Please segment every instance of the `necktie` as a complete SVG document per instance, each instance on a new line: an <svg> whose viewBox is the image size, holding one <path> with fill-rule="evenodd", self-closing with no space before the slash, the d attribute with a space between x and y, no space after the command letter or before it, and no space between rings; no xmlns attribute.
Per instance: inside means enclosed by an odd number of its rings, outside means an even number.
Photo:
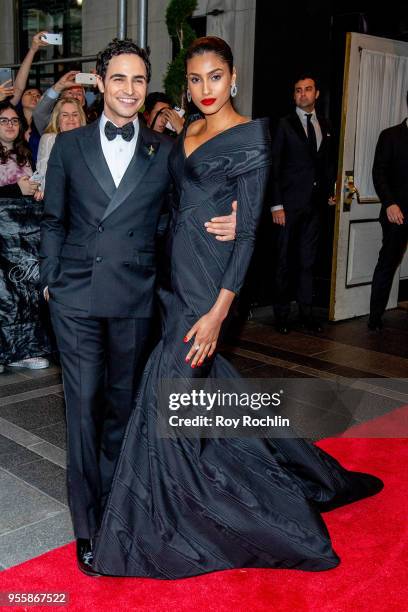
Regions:
<svg viewBox="0 0 408 612"><path fill-rule="evenodd" d="M133 122L126 123L122 128L116 127L111 121L107 121L104 128L105 134L108 140L111 141L118 135L122 136L123 139L128 142L131 141L134 135L135 131Z"/></svg>
<svg viewBox="0 0 408 612"><path fill-rule="evenodd" d="M313 154L316 154L317 150L317 142L315 130L311 120L313 115L310 113L311 114L306 114L307 120L307 134L309 146Z"/></svg>

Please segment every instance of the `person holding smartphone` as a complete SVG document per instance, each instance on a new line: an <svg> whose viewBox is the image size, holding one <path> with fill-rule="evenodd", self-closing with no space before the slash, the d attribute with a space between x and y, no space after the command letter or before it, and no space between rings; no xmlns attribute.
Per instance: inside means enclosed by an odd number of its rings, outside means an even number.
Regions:
<svg viewBox="0 0 408 612"><path fill-rule="evenodd" d="M172 136L177 135L182 132L184 125L184 120L172 106L170 98L165 93L159 92L151 92L146 98L144 115L148 126L153 130L160 133L165 133ZM168 122L174 130L166 129Z"/></svg>

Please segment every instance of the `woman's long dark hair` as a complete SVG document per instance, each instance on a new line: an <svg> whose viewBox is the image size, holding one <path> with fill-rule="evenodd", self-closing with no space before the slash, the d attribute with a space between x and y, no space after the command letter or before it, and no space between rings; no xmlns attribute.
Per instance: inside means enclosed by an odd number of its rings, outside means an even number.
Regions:
<svg viewBox="0 0 408 612"><path fill-rule="evenodd" d="M28 163L32 164L32 158L30 150L25 140L24 134L26 129L28 127L24 118L20 115L15 107L8 101L0 102L0 117L6 109L12 109L16 114L19 119L19 131L13 145L12 149L8 150L0 143L0 163L5 165L12 155L14 155L18 166L23 167Z"/></svg>

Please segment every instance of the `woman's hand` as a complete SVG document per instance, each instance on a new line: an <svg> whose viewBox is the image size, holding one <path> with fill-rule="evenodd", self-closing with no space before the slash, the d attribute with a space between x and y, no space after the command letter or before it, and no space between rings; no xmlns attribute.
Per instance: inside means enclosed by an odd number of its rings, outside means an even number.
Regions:
<svg viewBox="0 0 408 612"><path fill-rule="evenodd" d="M44 47L49 46L50 43L49 43L41 38L43 35L47 34L47 31L41 31L37 33L33 36L33 37L31 45L31 50L35 53L40 49Z"/></svg>
<svg viewBox="0 0 408 612"><path fill-rule="evenodd" d="M6 98L11 97L14 95L14 87L13 83L11 79L10 79L0 84L0 102L4 101Z"/></svg>
<svg viewBox="0 0 408 612"><path fill-rule="evenodd" d="M37 190L39 183L37 182L31 182L28 176L22 176L17 182L23 195L28 196L33 196Z"/></svg>
<svg viewBox="0 0 408 612"><path fill-rule="evenodd" d="M168 108L162 111L162 114L166 119L172 126L177 133L178 135L182 132L184 125L184 118L180 117L177 112L173 109Z"/></svg>
<svg viewBox="0 0 408 612"><path fill-rule="evenodd" d="M43 200L44 197L44 193L39 187L34 194L34 199L38 202Z"/></svg>
<svg viewBox="0 0 408 612"><path fill-rule="evenodd" d="M185 337L183 342L187 342L194 337L194 343L186 357L186 362L189 363L192 358L191 367L201 366L206 357L211 357L215 350L223 319L218 313L211 309L208 313L201 317L189 331Z"/></svg>

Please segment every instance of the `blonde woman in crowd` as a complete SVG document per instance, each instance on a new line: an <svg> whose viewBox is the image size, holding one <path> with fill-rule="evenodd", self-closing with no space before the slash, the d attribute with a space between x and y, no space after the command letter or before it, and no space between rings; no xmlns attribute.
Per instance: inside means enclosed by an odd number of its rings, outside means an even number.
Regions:
<svg viewBox="0 0 408 612"><path fill-rule="evenodd" d="M50 122L40 140L37 163L37 170L43 178L41 184L41 189L35 195L35 200L40 200L44 197L45 178L49 157L57 135L63 132L72 130L82 126L86 125L86 117L83 108L77 99L71 98L64 98L57 102L52 113Z"/></svg>

